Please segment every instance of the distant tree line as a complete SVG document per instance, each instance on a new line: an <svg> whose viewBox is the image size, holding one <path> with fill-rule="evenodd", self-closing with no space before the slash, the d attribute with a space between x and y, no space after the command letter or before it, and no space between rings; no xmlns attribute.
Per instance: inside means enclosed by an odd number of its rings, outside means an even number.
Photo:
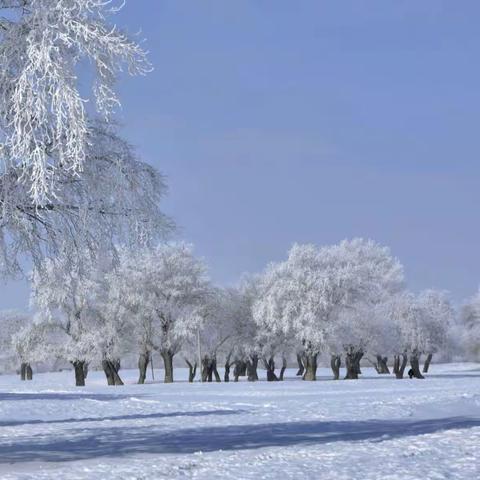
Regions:
<svg viewBox="0 0 480 480"><path fill-rule="evenodd" d="M329 354L333 379L339 379L343 367L345 379L357 379L361 371L361 363L374 366L379 375L392 373L401 380L408 365L415 377L420 378L427 372L433 355L461 345L466 354L477 355L480 345L480 296L475 296L456 313L444 292L428 290L415 294L406 290L402 265L386 249L370 240L355 239L330 246L294 245L284 261L270 264L262 273L243 277L236 288L220 288L210 282L204 262L194 256L191 245L183 243L164 243L154 247L117 249L118 255L93 261L88 253L73 261L62 256L47 260L32 274L32 304L36 309L35 315L28 316L15 312L1 312L0 317L2 351L18 362L22 378L31 378L31 364L62 359L72 364L77 386L85 385L89 364L101 365L109 385L123 385L120 370L121 358L130 353L138 354L139 383L145 382L150 361L156 351L163 360L166 383L174 381L174 358L181 358L189 369L189 381L199 378L203 381L236 381L243 375L250 381L258 380L258 367L265 368L268 382L283 380L287 362L294 360L298 363L298 376L311 381L316 379L319 354Z"/></svg>

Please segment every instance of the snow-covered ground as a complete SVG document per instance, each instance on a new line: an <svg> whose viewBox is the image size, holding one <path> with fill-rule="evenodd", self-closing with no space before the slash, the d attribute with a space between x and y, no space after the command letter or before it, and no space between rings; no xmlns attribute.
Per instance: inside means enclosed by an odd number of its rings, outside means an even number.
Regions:
<svg viewBox="0 0 480 480"><path fill-rule="evenodd" d="M136 371L121 371L128 385L121 387L106 387L102 372L90 372L87 388L74 388L72 371L37 375L31 383L22 382L15 376L0 376L0 479L158 479L162 478L235 479L400 479L480 479L480 365L468 364L434 365L427 380L397 380L391 376L380 376L365 367L362 380L355 381L331 381L328 369L320 369L320 382L301 382L290 369L286 382L271 382L215 384L188 383L135 385ZM184 370L176 369L179 380L187 376Z"/></svg>

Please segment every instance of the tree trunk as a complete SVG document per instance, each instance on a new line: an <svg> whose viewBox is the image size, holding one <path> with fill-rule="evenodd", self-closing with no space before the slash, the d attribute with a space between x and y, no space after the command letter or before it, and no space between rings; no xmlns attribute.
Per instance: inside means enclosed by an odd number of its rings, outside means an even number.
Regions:
<svg viewBox="0 0 480 480"><path fill-rule="evenodd" d="M345 379L358 379L358 375L355 362L355 354L351 353L346 353L345 358L346 374Z"/></svg>
<svg viewBox="0 0 480 480"><path fill-rule="evenodd" d="M363 352L357 352L357 354L355 356L355 367L357 375L362 374L360 364L361 359L363 358L364 354Z"/></svg>
<svg viewBox="0 0 480 480"><path fill-rule="evenodd" d="M138 384L144 384L146 379L147 371L148 366L150 361L150 353L149 351L145 351L141 353L140 352L138 363L139 375Z"/></svg>
<svg viewBox="0 0 480 480"><path fill-rule="evenodd" d="M287 366L287 361L286 357L282 356L282 366L280 371L279 380L282 381L284 380L284 374L286 370Z"/></svg>
<svg viewBox="0 0 480 480"><path fill-rule="evenodd" d="M241 363L238 361L235 362L234 373L234 382L238 382L241 371L241 369L239 365Z"/></svg>
<svg viewBox="0 0 480 480"><path fill-rule="evenodd" d="M85 361L83 367L83 371L84 379L86 380L88 375L89 369L89 363Z"/></svg>
<svg viewBox="0 0 480 480"><path fill-rule="evenodd" d="M214 376L216 382L222 382L217 368L217 361L215 357L210 358L206 355L202 361L202 382L212 382Z"/></svg>
<svg viewBox="0 0 480 480"><path fill-rule="evenodd" d="M407 356L405 353L401 355L395 355L394 358L394 368L393 370L395 374L397 379L403 379L404 375L404 373L407 363Z"/></svg>
<svg viewBox="0 0 480 480"><path fill-rule="evenodd" d="M257 371L258 363L258 355L254 354L250 355L246 363L247 367L247 377L248 381L252 382L258 380L258 375Z"/></svg>
<svg viewBox="0 0 480 480"><path fill-rule="evenodd" d="M235 363L234 372L234 381L237 382L240 376L246 376L247 368L247 364L245 361L241 360L237 360Z"/></svg>
<svg viewBox="0 0 480 480"><path fill-rule="evenodd" d="M316 379L317 365L317 360L318 354L307 354L304 356L305 370L303 377L302 376L303 380L310 381L315 381Z"/></svg>
<svg viewBox="0 0 480 480"><path fill-rule="evenodd" d="M361 374L360 365L360 361L363 356L363 352L353 352L351 351L345 354L346 374L345 379L358 379L359 372Z"/></svg>
<svg viewBox="0 0 480 480"><path fill-rule="evenodd" d="M162 350L161 355L163 359L165 371L164 383L173 383L174 380L173 375L173 360L174 354L169 350Z"/></svg>
<svg viewBox="0 0 480 480"><path fill-rule="evenodd" d="M104 371L107 380L107 384L110 386L114 386L115 384L111 366L110 362L107 360L103 360L102 363L102 367Z"/></svg>
<svg viewBox="0 0 480 480"><path fill-rule="evenodd" d="M426 358L423 368L423 373L428 373L430 365L433 355L432 353L429 353Z"/></svg>
<svg viewBox="0 0 480 480"><path fill-rule="evenodd" d="M201 381L204 382L211 381L212 376L211 373L211 362L208 356L204 356L202 360L202 362Z"/></svg>
<svg viewBox="0 0 480 480"><path fill-rule="evenodd" d="M299 366L298 370L296 374L296 376L303 376L305 369L302 357L302 355L298 354L296 356L297 358L298 368Z"/></svg>
<svg viewBox="0 0 480 480"><path fill-rule="evenodd" d="M120 377L118 373L117 367L119 366L119 361L115 361L104 359L102 362L102 367L106 376L107 380L107 384L110 386L115 386L124 385L124 384Z"/></svg>
<svg viewBox="0 0 480 480"><path fill-rule="evenodd" d="M229 382L230 380L229 376L230 374L231 362L230 364L231 355L229 354L226 359L225 363L224 382Z"/></svg>
<svg viewBox="0 0 480 480"><path fill-rule="evenodd" d="M196 375L197 364L196 362L192 365L193 364L186 359L185 360L186 364L187 363L189 370L189 383L193 383L194 379Z"/></svg>
<svg viewBox="0 0 480 480"><path fill-rule="evenodd" d="M275 373L275 362L273 357L271 357L267 360L264 356L262 359L267 375L267 381L271 382L272 381L278 381L278 378Z"/></svg>
<svg viewBox="0 0 480 480"><path fill-rule="evenodd" d="M112 367L111 369L110 362L107 360L102 360L102 365L103 371L107 380L107 385L111 386L115 385L115 381L113 378Z"/></svg>
<svg viewBox="0 0 480 480"><path fill-rule="evenodd" d="M340 355L331 355L331 368L334 375L334 380L338 380L340 375L341 359Z"/></svg>
<svg viewBox="0 0 480 480"><path fill-rule="evenodd" d="M221 383L221 378L217 369L217 361L215 357L212 362L212 371L215 378L215 380L217 383Z"/></svg>
<svg viewBox="0 0 480 480"><path fill-rule="evenodd" d="M21 363L21 367L20 372L21 380L24 381L26 380L26 370L27 364L25 363Z"/></svg>
<svg viewBox="0 0 480 480"><path fill-rule="evenodd" d="M379 374L390 374L390 370L389 370L387 362L388 362L388 357L382 357L381 355L377 355L376 358L377 360L376 369Z"/></svg>
<svg viewBox="0 0 480 480"><path fill-rule="evenodd" d="M26 365L26 380L29 381L33 379L33 372L30 364L28 362Z"/></svg>
<svg viewBox="0 0 480 480"><path fill-rule="evenodd" d="M78 360L76 361L71 362L74 368L75 380L76 385L77 387L81 387L85 386L85 366L86 362Z"/></svg>
<svg viewBox="0 0 480 480"><path fill-rule="evenodd" d="M420 360L420 355L415 353L410 355L410 361L411 367L413 371L413 377L417 378L418 379L424 379L424 377L421 373L419 364Z"/></svg>

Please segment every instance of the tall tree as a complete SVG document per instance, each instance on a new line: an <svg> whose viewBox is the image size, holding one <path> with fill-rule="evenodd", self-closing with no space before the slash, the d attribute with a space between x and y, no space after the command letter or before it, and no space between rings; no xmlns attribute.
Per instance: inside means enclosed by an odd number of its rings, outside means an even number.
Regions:
<svg viewBox="0 0 480 480"><path fill-rule="evenodd" d="M466 301L460 312L459 324L457 327L456 337L461 337L458 341L462 350L465 350L469 357L473 360L477 361L480 357L480 289L476 294Z"/></svg>
<svg viewBox="0 0 480 480"><path fill-rule="evenodd" d="M180 350L184 342L194 337L201 325L202 320L200 311L210 290L210 286L204 263L194 256L190 245L181 243L177 244L163 244L153 248L145 248L136 250L128 249L121 250L119 270L112 275L110 304L123 304L126 313L134 323L140 322L143 327L134 329L139 335L143 335L145 322L149 325L148 330L151 337L146 339L138 337L141 348L153 348L159 351L164 361L166 383L173 382L173 358Z"/></svg>
<svg viewBox="0 0 480 480"><path fill-rule="evenodd" d="M33 289L32 298L33 302L39 310L39 315L45 330L49 331L50 335L46 346L51 350L53 356L62 358L71 363L74 368L76 386L84 386L88 364L95 360L106 361L101 345L108 337L105 326L104 318L107 314L105 305L106 285L104 278L104 272L109 266L102 268L101 261L93 262L88 255L80 256L70 259L65 255L61 255L55 259L47 259L41 266L34 271L32 285ZM120 384L119 378L112 383Z"/></svg>
<svg viewBox="0 0 480 480"><path fill-rule="evenodd" d="M263 277L262 294L262 301L257 307L266 324L273 330L277 329L288 336L294 336L304 349L305 380L315 380L316 376L318 354L327 347L329 337L334 334L335 326L340 314L361 304L372 304L380 302L386 293L401 288L403 281L403 271L401 265L390 254L389 250L370 241L356 239L331 246L319 248L312 245L296 245L290 250L288 258L285 262L271 265ZM353 357L358 351L348 351L353 369Z"/></svg>

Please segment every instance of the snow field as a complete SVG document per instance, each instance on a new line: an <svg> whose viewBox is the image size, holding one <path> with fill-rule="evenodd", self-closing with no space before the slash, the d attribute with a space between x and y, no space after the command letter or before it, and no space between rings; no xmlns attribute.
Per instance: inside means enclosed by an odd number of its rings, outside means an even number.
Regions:
<svg viewBox="0 0 480 480"><path fill-rule="evenodd" d="M480 477L480 366L473 364L432 365L432 372L426 380L397 380L391 376L381 376L366 367L359 381L330 381L330 370L321 368L318 382L303 382L295 377L295 370L288 370L286 382L188 384L186 369L176 369L177 384L153 383L135 386L137 371L121 370L122 376L127 384L123 387L106 387L103 372L90 372L87 387L78 389L73 386L73 372L69 371L36 375L32 382L22 382L15 376L0 376L0 479L156 479L160 478L233 479L382 479L387 480L434 479L474 479ZM155 378L162 378L163 371L157 370Z"/></svg>

